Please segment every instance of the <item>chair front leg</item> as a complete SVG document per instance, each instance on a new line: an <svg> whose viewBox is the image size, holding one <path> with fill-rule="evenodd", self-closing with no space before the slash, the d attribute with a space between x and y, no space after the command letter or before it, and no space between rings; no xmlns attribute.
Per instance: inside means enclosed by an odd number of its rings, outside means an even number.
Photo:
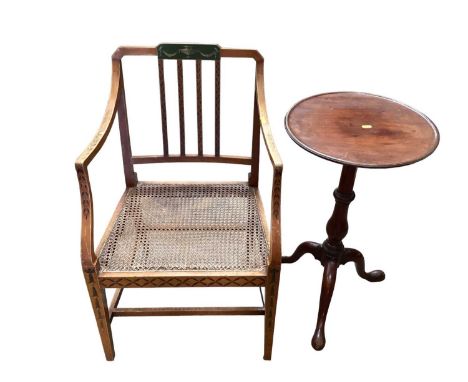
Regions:
<svg viewBox="0 0 468 382"><path fill-rule="evenodd" d="M106 296L105 289L100 287L95 271L87 272L85 270L84 275L96 321L100 335L105 355L107 360L110 361L114 360L115 354L113 341Z"/></svg>
<svg viewBox="0 0 468 382"><path fill-rule="evenodd" d="M271 243L268 272L265 290L265 332L264 355L264 360L271 360L276 312L281 266L281 194L282 164L274 165L274 170L271 203L271 210L270 243Z"/></svg>
<svg viewBox="0 0 468 382"><path fill-rule="evenodd" d="M271 360L276 313L276 309L280 277L280 269L271 268L268 272L267 280L265 288L265 324L264 347L264 360Z"/></svg>

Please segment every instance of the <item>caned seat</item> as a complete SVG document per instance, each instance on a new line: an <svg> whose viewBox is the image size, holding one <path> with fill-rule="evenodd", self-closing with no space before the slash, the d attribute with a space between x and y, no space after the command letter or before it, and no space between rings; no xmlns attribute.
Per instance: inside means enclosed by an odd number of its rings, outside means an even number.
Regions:
<svg viewBox="0 0 468 382"><path fill-rule="evenodd" d="M100 272L186 271L257 271L266 273L268 249L266 235L261 220L254 188L245 183L217 184L172 184L140 183L126 194L125 202L99 255Z"/></svg>
<svg viewBox="0 0 468 382"><path fill-rule="evenodd" d="M263 77L263 57L255 50L224 49L216 45L182 44L161 44L156 47L119 47L112 57L112 80L111 91L103 121L94 138L78 158L75 165L79 182L82 214L81 219L81 263L106 359L113 360L115 355L111 327L113 318L125 316L220 315L264 315L264 359L271 359L276 309L281 263L281 238L280 209L282 164L271 134L265 104ZM155 112L161 119L157 145L160 151L157 155L134 155L132 150L126 100L122 60L125 56L156 56L154 75L148 81L155 81L159 76L159 110ZM221 113L221 62L223 58L255 60L255 85L252 90L252 112L251 138L239 145L250 149L250 156L226 155L223 151ZM150 287L259 287L262 294L261 305L249 307L119 307L120 299L125 288L145 288ZM94 210L88 167L105 143L117 115L118 117L125 182L125 189L98 247L94 246ZM249 169L246 182L221 181L217 183L177 182L138 179L134 166L164 163L184 163L188 162L227 164L245 166ZM270 204L271 216L267 225L258 187L261 136L273 168ZM184 68L194 68L195 78L192 84L196 95L196 120L186 125L184 86ZM172 65L176 63L178 107L178 118L169 118L166 103L166 89L169 70L165 73L165 65ZM214 103L213 112L204 127L202 72L206 75L210 66L214 69ZM169 141L174 129L169 122L178 122L178 136L177 149ZM207 144L203 129L212 128L213 141ZM115 288L113 300L108 305L105 288ZM186 138L196 132L197 145L186 145ZM245 100L235 94L232 109ZM209 65L202 71L204 61L212 61ZM239 75L235 82L243 81Z"/></svg>

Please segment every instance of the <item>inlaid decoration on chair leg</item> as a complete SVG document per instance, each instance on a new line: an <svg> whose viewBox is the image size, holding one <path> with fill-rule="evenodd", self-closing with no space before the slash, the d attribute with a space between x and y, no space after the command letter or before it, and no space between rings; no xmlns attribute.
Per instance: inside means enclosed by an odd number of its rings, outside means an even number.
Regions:
<svg viewBox="0 0 468 382"><path fill-rule="evenodd" d="M110 361L114 360L115 354L109 315L107 305L107 301L104 289L100 287L98 281L94 272L84 272L84 275L96 321L101 338L102 345L105 353L106 359Z"/></svg>
<svg viewBox="0 0 468 382"><path fill-rule="evenodd" d="M271 269L267 278L267 283L265 289L265 326L264 349L264 360L271 360L276 313L276 309L280 277L280 271L275 269Z"/></svg>

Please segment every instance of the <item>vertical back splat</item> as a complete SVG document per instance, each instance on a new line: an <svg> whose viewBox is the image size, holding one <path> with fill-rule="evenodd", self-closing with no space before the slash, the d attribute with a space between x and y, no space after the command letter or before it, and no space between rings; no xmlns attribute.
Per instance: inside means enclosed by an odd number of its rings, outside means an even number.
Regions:
<svg viewBox="0 0 468 382"><path fill-rule="evenodd" d="M198 155L203 156L203 126L202 103L202 64L201 60L196 60L196 78L197 100L197 121L198 151Z"/></svg>
<svg viewBox="0 0 468 382"><path fill-rule="evenodd" d="M215 156L220 156L220 62L218 59L215 63Z"/></svg>
<svg viewBox="0 0 468 382"><path fill-rule="evenodd" d="M185 125L184 102L183 78L183 63L181 59L177 59L177 68L178 86L179 108L179 116L180 138L180 153L183 157L185 154Z"/></svg>
<svg viewBox="0 0 468 382"><path fill-rule="evenodd" d="M198 155L203 157L203 133L202 90L202 60L209 60L215 61L215 156L220 157L220 56L220 47L216 45L188 44L160 44L157 48L159 60L159 71L161 102L161 110L163 137L164 155L168 157L167 119L164 78L164 66L163 61L166 59L177 60L178 99L179 111L180 147L180 155L185 157L185 123L184 100L183 60L196 60L196 81L197 103L197 125Z"/></svg>
<svg viewBox="0 0 468 382"><path fill-rule="evenodd" d="M164 68L164 62L161 58L158 61L159 76L160 92L161 115L162 125L163 148L164 156L168 156L169 154L168 146L167 125L167 121L166 100L165 91Z"/></svg>

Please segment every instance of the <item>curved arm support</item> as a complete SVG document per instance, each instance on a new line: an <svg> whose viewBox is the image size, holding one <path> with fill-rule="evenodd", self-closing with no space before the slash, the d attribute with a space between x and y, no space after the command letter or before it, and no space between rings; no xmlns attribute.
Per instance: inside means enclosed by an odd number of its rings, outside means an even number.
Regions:
<svg viewBox="0 0 468 382"><path fill-rule="evenodd" d="M100 150L105 142L112 127L117 110L118 101L121 85L121 62L118 60L112 60L112 78L111 91L103 119L99 128L91 142L76 160L75 165L79 182L82 213L81 240L81 259L83 270L89 272L95 270L96 256L94 252L93 211L93 201L91 189L87 167L92 160Z"/></svg>
<svg viewBox="0 0 468 382"><path fill-rule="evenodd" d="M263 58L256 61L256 85L257 103L259 114L261 129L263 137L267 150L270 160L275 169L282 169L283 165L281 158L277 149L272 135L267 113L266 106L264 86L264 67Z"/></svg>
<svg viewBox="0 0 468 382"><path fill-rule="evenodd" d="M260 55L256 60L256 100L259 116L261 129L264 142L271 162L273 167L273 179L271 205L270 250L270 265L278 270L281 266L281 187L283 164L272 135L268 119L266 107L264 85L264 70L263 59Z"/></svg>
<svg viewBox="0 0 468 382"><path fill-rule="evenodd" d="M93 227L94 229L93 208L93 201L87 168L84 166L80 166L76 163L76 169L79 183L82 213L81 236L81 260L83 271L89 272L95 269L94 265L96 261L96 256L94 252L94 234Z"/></svg>
<svg viewBox="0 0 468 382"><path fill-rule="evenodd" d="M277 168L275 167L273 178L272 194L271 201L271 211L270 244L270 264L273 268L278 269L281 267L281 259L282 255L281 248L281 191L282 171L282 167Z"/></svg>
<svg viewBox="0 0 468 382"><path fill-rule="evenodd" d="M117 111L119 93L121 86L121 62L118 60L112 60L112 78L110 95L107 104L104 116L100 126L90 143L82 152L75 162L76 166L82 166L87 167L88 165L100 150L105 142L110 131Z"/></svg>

